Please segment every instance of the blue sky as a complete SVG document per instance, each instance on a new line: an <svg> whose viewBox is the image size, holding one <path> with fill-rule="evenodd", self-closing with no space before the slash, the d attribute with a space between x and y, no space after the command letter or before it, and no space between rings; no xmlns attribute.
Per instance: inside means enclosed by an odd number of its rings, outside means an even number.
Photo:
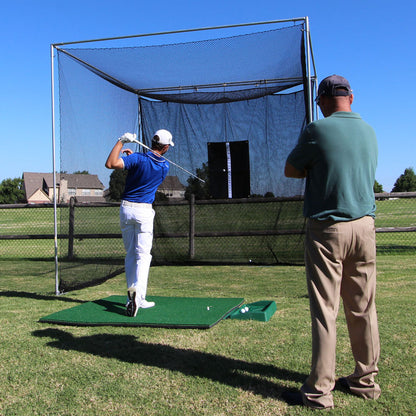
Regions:
<svg viewBox="0 0 416 416"><path fill-rule="evenodd" d="M0 107L0 150L2 157L0 168L0 179L21 177L23 172L52 172L50 65L50 44L54 43L147 33L309 16L313 47L318 79L337 72L349 79L355 95L353 109L375 128L379 142L379 163L376 178L386 191L391 191L395 181L408 167L416 168L416 155L414 119L413 83L416 78L416 63L414 25L416 6L413 1L363 1L351 0L347 2L324 1L232 0L133 0L110 1L106 0L37 0L10 0L2 3L2 21L0 27L0 73L3 80Z"/></svg>

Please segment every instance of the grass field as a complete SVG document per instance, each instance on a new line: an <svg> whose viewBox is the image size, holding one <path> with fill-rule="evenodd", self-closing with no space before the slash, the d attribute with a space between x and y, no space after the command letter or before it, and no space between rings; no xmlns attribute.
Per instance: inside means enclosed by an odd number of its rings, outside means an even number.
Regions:
<svg viewBox="0 0 416 416"><path fill-rule="evenodd" d="M196 205L195 228L196 233L211 232L237 232L301 230L303 226L302 209L302 201L293 201L285 203L265 202L237 204ZM197 238L195 244L195 260L205 261L220 260L245 263L251 257L263 263L275 263L276 258L281 263L287 262L300 263L302 258L299 242L300 236L221 237ZM53 236L53 207L40 208L6 209L0 208L0 235L22 235L45 234ZM117 206L92 207L88 206L76 206L75 211L75 234L120 234ZM403 198L377 201L376 227L416 227L416 198ZM189 225L189 207L185 205L160 205L156 206L155 233L187 234ZM87 258L92 257L123 258L124 250L121 239L74 239L74 252L76 257ZM0 256L15 257L34 257L39 258L53 256L53 245L50 240L28 240L0 240ZM377 244L380 252L416 252L415 232L377 234ZM155 238L154 250L157 257L160 251L171 261L175 259L188 260L189 238ZM68 234L68 208L58 211L58 234ZM61 259L68 254L68 241L60 238L59 245Z"/></svg>
<svg viewBox="0 0 416 416"><path fill-rule="evenodd" d="M240 204L196 205L196 227L198 231L223 231L225 226L228 231L243 230L274 229L278 219L280 227L289 228L296 228L299 223L299 216L302 212L302 201L293 201L282 204L271 202ZM0 209L0 218L1 234L53 234L53 207L35 208ZM119 233L118 206L91 207L87 205L75 207L76 232L81 233ZM376 227L416 226L416 198L402 198L400 199L389 199L376 201ZM158 215L166 222L165 226L169 232L182 232L187 231L189 212L189 206L185 205L157 205L156 210ZM58 210L59 233L68 233L68 209Z"/></svg>
<svg viewBox="0 0 416 416"><path fill-rule="evenodd" d="M175 296L244 297L246 302L274 299L278 310L269 322L225 320L208 330L105 327L73 327L38 323L39 318L56 311L125 291L124 274L98 286L73 292L59 297L54 296L54 265L52 259L1 259L0 290L0 415L238 415L305 415L313 413L301 407L287 405L280 397L285 388L299 388L309 371L311 345L309 312L304 271L302 266L217 266L151 267L149 295ZM366 401L339 391L334 392L336 409L322 413L330 415L416 415L416 352L414 315L416 294L415 255L378 256L378 296L377 300L382 349L378 380L382 388L382 396L377 402ZM338 321L337 376L347 375L354 368L342 308Z"/></svg>

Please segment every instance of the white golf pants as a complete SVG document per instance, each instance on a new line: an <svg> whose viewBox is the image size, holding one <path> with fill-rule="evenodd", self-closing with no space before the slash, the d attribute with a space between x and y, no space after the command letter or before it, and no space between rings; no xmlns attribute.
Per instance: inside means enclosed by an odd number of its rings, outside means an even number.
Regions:
<svg viewBox="0 0 416 416"><path fill-rule="evenodd" d="M155 213L151 204L122 201L120 208L120 224L124 246L126 251L125 264L125 271L127 288L134 287L136 290L136 295L139 300L144 300L146 296L149 271L152 257L151 252L153 237L153 223Z"/></svg>

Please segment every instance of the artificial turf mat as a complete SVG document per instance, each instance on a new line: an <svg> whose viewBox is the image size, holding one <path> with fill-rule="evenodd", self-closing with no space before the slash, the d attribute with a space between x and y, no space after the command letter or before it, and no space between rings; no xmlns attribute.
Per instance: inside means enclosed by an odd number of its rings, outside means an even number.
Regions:
<svg viewBox="0 0 416 416"><path fill-rule="evenodd" d="M114 295L103 299L84 303L80 305L48 315L40 319L39 322L69 325L84 326L143 326L185 328L210 328L226 317L244 302L244 298L196 298L174 297L148 296L146 300L155 302L156 306L146 309L139 309L136 317L126 317L126 296Z"/></svg>

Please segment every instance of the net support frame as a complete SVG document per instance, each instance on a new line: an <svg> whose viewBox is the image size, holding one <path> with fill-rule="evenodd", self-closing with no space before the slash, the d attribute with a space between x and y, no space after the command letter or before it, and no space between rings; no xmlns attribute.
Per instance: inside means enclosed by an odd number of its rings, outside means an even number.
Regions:
<svg viewBox="0 0 416 416"><path fill-rule="evenodd" d="M55 101L55 95L54 50L61 50L60 46L98 42L120 40L154 36L167 35L202 31L228 29L234 28L274 24L286 23L303 21L305 25L306 58L306 62L308 93L308 113L307 115L309 122L318 117L317 104L313 104L312 81L315 80L314 89L316 95L318 80L316 74L316 70L312 47L309 22L308 16L303 17L257 22L238 24L207 27L158 32L123 36L84 40L67 42L53 43L50 46L51 72L51 94L52 136L53 193L54 227L54 250L55 272L55 294L58 295L62 294L59 289L58 239L57 210L56 145ZM312 76L312 69L314 73Z"/></svg>
<svg viewBox="0 0 416 416"><path fill-rule="evenodd" d="M52 122L52 153L53 175L53 200L54 222L54 250L55 272L55 294L58 295L60 294L59 288L58 255L58 240L57 217L57 208L56 175L56 146L55 123L55 105L54 66L54 52L55 48L52 44L50 49L51 59L51 90Z"/></svg>

